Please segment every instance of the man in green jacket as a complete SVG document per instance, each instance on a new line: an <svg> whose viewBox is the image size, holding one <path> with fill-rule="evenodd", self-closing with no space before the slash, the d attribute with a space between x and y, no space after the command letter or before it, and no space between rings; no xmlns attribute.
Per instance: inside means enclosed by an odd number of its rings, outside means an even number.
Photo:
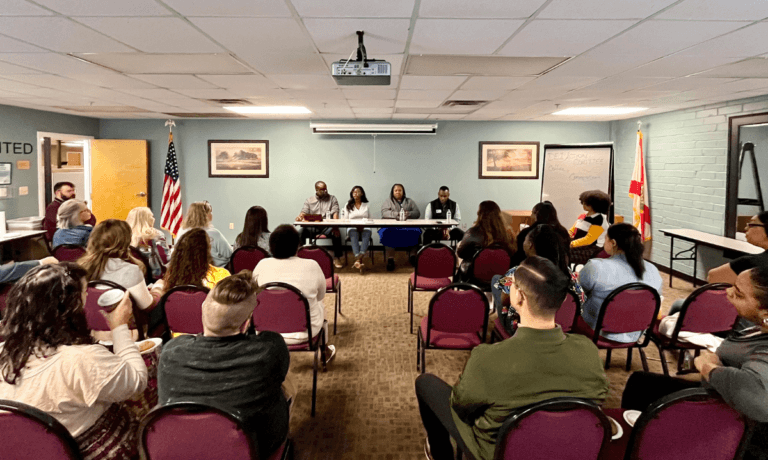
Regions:
<svg viewBox="0 0 768 460"><path fill-rule="evenodd" d="M519 326L514 336L499 343L480 345L473 350L457 385L452 387L432 374L421 375L416 381L416 393L423 423L427 432L427 453L435 460L454 459L450 438L454 438L459 449L476 459L491 460L494 453L496 438L503 422L519 408L548 399L559 397L577 397L602 402L608 394L608 384L596 346L584 336L565 334L555 322L555 314L565 299L570 279L551 262L541 257L534 256L526 259L514 273L514 284L510 292L511 303L520 316Z"/></svg>

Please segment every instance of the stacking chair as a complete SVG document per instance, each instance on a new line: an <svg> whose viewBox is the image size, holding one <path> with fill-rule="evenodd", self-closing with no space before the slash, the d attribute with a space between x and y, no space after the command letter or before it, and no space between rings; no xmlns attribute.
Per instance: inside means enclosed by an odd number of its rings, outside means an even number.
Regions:
<svg viewBox="0 0 768 460"><path fill-rule="evenodd" d="M163 246L158 242L160 241L155 241L154 243L154 247L162 263L162 264L166 265L169 263L170 259Z"/></svg>
<svg viewBox="0 0 768 460"><path fill-rule="evenodd" d="M738 319L738 312L728 300L726 294L726 289L732 285L725 283L707 284L697 289L687 297L681 309L671 338L659 332L659 323L655 323L651 339L658 347L664 374L669 375L668 367L665 355L665 350L695 350L696 357L704 347L680 340L679 336L680 332L705 333L720 333L730 331ZM681 351L678 363L678 373L682 372L684 353Z"/></svg>
<svg viewBox="0 0 768 460"><path fill-rule="evenodd" d="M125 292L126 288L117 283L106 280L93 280L88 283L86 301L84 306L88 327L94 331L109 331L111 330L105 318L101 313L102 308L98 304L98 300L101 295L108 290L114 289L118 289ZM133 308L139 340L143 340L146 338L144 330L145 321L144 320L145 316L134 302Z"/></svg>
<svg viewBox="0 0 768 460"><path fill-rule="evenodd" d="M275 282L265 284L262 291L257 296L258 304L253 313L252 324L256 331L271 331L279 333L285 333L306 332L311 339L304 343L288 345L289 352L314 352L311 416L315 416L317 384L318 361L322 361L323 372L327 371L325 358L326 342L325 331L322 327L318 334L312 338L310 310L308 300L298 289L286 283Z"/></svg>
<svg viewBox="0 0 768 460"><path fill-rule="evenodd" d="M258 264L262 259L270 257L267 251L260 247L256 246L245 246L237 249L232 254L228 267L229 271L233 274L238 273L243 270L248 270L253 271Z"/></svg>
<svg viewBox="0 0 768 460"><path fill-rule="evenodd" d="M490 292L492 277L496 275L502 275L508 271L511 267L513 255L510 249L505 245L495 243L483 249L482 249L475 254L469 269L468 277L471 283L479 287L485 292Z"/></svg>
<svg viewBox="0 0 768 460"><path fill-rule="evenodd" d="M177 286L166 292L161 298L156 308L159 308L162 314L165 325L165 330L163 333L163 341L166 342L172 338L173 333L197 334L203 332L202 317L202 305L210 289L194 285L183 285Z"/></svg>
<svg viewBox="0 0 768 460"><path fill-rule="evenodd" d="M68 261L75 262L86 253L86 248L82 246L71 244L64 244L60 245L53 249L52 255L61 262Z"/></svg>
<svg viewBox="0 0 768 460"><path fill-rule="evenodd" d="M368 250L370 259L372 264L375 264L374 252L373 243L373 239L372 235L369 239L369 243ZM351 239L348 232L346 238L344 241L345 245L351 244ZM345 256L345 265L348 264L348 253L345 249L344 258Z"/></svg>
<svg viewBox="0 0 768 460"><path fill-rule="evenodd" d="M0 458L19 460L81 460L82 458L76 441L64 426L53 417L34 407L19 402L7 400L0 400L0 433L2 433L2 452Z"/></svg>
<svg viewBox="0 0 768 460"><path fill-rule="evenodd" d="M596 404L586 399L567 397L559 397L533 404L516 412L503 423L498 434L494 456L494 460L524 459L529 460L582 460L597 459L601 451L611 438L611 423Z"/></svg>
<svg viewBox="0 0 768 460"><path fill-rule="evenodd" d="M342 298L341 287L341 282L339 276L334 273L333 257L324 249L316 245L302 246L298 251L297 256L301 258L315 260L320 266L326 279L326 293L334 293L335 295L333 335L336 335L337 329L337 319L339 314L341 314L341 302Z"/></svg>
<svg viewBox="0 0 768 460"><path fill-rule="evenodd" d="M630 371L631 367L632 348L637 348L642 360L643 369L648 372L647 360L643 348L647 347L660 307L660 297L656 290L645 284L637 282L624 285L611 292L601 305L594 332L582 318L578 317L574 331L591 338L598 348L607 349L605 368L609 369L612 349L627 348L626 370ZM600 336L600 332L621 333L635 332L644 331L642 341L627 343L613 341Z"/></svg>
<svg viewBox="0 0 768 460"><path fill-rule="evenodd" d="M416 291L430 291L435 292L444 287L450 285L455 272L456 262L456 254L451 248L441 243L433 243L421 248L417 253L414 271L410 276L408 282L408 301L407 310L410 314L410 333L413 333L413 293Z"/></svg>
<svg viewBox="0 0 768 460"><path fill-rule="evenodd" d="M563 332L571 332L575 325L581 313L581 303L578 295L574 292L569 290L563 303L556 315L555 322L562 327ZM497 317L494 323L494 328L491 334L491 341L494 342L506 339L510 337L502 323L501 319Z"/></svg>
<svg viewBox="0 0 768 460"><path fill-rule="evenodd" d="M153 276L152 271L149 260L144 253L143 254L139 248L133 246L129 246L130 251L132 256L141 261L145 268L145 284L149 285L155 282L155 278Z"/></svg>
<svg viewBox="0 0 768 460"><path fill-rule="evenodd" d="M258 448L252 438L244 430L243 423L238 414L207 404L187 402L179 402L154 408L142 421L140 427L140 449L142 458L149 460L181 460L185 459L208 460L226 459L231 460L260 460ZM265 460L281 460L292 459L292 442L287 438L280 447Z"/></svg>
<svg viewBox="0 0 768 460"><path fill-rule="evenodd" d="M454 283L440 289L436 292L430 301L428 315L422 319L417 334L417 369L424 373L426 368L425 361L425 353L427 349L438 349L469 350L486 341L489 312L489 306L487 298L483 292L475 286L465 283Z"/></svg>

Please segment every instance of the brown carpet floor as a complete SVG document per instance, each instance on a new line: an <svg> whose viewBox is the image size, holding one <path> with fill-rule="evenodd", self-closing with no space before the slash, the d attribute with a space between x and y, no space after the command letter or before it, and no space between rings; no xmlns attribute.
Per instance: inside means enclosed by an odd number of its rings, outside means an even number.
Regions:
<svg viewBox="0 0 768 460"><path fill-rule="evenodd" d="M342 283L342 316L338 318L338 335L332 335L334 295L329 293L325 298L326 314L331 334L330 342L338 348L337 356L329 365L326 373L319 372L317 395L317 415L310 418L312 353L292 353L290 373L298 388L290 428L290 435L295 443L295 459L379 459L384 460L423 459L424 433L414 392L414 381L418 374L416 367L416 335L408 332L409 316L407 312L407 280L412 270L403 253L398 255L396 272L387 272L380 253L376 253L376 264L361 275L349 266L338 270ZM426 356L427 371L453 384L462 371L469 355L467 351L428 350ZM604 407L619 407L622 391L630 373L624 370L626 354L623 350L613 352L611 367L607 372L610 383L610 393ZM666 312L673 300L687 296L692 290L690 283L675 278L673 288L668 288L668 276L662 274L664 281L662 312ZM426 313L431 293L415 293L415 324ZM651 344L647 349L650 371L661 373L661 366L656 348ZM632 371L643 370L639 356L635 351L632 362ZM669 357L671 370L676 364Z"/></svg>

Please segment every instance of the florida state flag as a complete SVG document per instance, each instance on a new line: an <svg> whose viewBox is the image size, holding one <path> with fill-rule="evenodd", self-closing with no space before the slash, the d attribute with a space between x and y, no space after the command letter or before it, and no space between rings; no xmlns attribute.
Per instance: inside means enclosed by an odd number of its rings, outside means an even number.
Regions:
<svg viewBox="0 0 768 460"><path fill-rule="evenodd" d="M644 242L651 240L651 220L646 178L646 170L644 162L643 147L643 137L642 133L639 129L637 132L636 155L635 164L629 191L629 195L633 200L633 224L639 231Z"/></svg>

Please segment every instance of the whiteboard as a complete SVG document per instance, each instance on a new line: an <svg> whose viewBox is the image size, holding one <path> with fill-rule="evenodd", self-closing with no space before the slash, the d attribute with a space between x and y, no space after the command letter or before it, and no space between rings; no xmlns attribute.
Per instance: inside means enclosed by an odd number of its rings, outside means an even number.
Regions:
<svg viewBox="0 0 768 460"><path fill-rule="evenodd" d="M613 202L613 144L601 144L599 145L545 145L543 153L543 169L542 178L541 201L547 200L553 203L557 211L559 220L564 227L570 228L579 216L584 212L578 198L581 193L588 190L601 190L609 194ZM612 206L609 216L609 222L613 220Z"/></svg>

